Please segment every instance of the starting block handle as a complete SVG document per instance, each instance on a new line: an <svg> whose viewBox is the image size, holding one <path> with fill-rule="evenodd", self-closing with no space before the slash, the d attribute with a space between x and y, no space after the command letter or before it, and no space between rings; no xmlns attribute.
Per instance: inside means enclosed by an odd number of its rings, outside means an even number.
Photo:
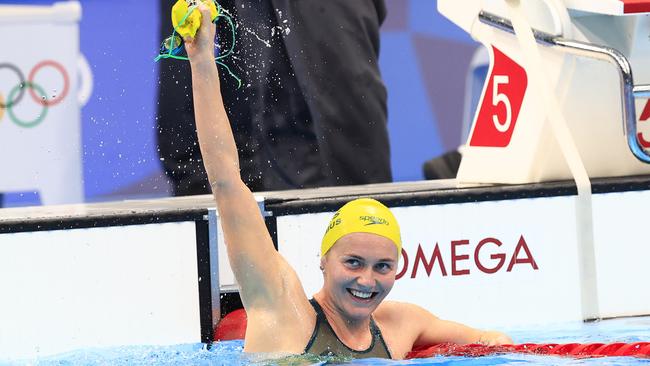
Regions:
<svg viewBox="0 0 650 366"><path fill-rule="evenodd" d="M538 43L544 46L556 48L564 52L578 56L585 57L608 62L614 65L617 69L620 81L624 133L630 150L635 157L642 162L650 164L650 156L641 145L637 137L635 98L650 98L650 85L634 85L632 70L629 60L619 51L614 48L566 39L533 29L534 37ZM479 14L479 20L483 23L506 32L514 34L514 29L510 20L489 12L481 10Z"/></svg>
<svg viewBox="0 0 650 366"><path fill-rule="evenodd" d="M650 98L650 85L635 85L633 91L635 98Z"/></svg>

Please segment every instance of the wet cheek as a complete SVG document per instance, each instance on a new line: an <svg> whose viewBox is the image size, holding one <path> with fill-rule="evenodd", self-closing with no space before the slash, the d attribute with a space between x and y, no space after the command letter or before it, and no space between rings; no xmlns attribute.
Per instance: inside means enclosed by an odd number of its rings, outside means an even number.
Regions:
<svg viewBox="0 0 650 366"><path fill-rule="evenodd" d="M340 287L344 286L342 287L349 286L350 283L354 281L354 277L353 276L349 276L344 273L340 273L331 278L331 282L335 284Z"/></svg>
<svg viewBox="0 0 650 366"><path fill-rule="evenodd" d="M394 275L392 274L390 275L382 281L380 282L382 286L385 290L391 290L395 283Z"/></svg>

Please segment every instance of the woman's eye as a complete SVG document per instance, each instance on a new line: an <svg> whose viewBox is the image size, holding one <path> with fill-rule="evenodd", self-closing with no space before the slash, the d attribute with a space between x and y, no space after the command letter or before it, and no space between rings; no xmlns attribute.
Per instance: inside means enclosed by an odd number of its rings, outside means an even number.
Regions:
<svg viewBox="0 0 650 366"><path fill-rule="evenodd" d="M357 268L361 266L361 262L359 260L355 259L349 259L345 262L349 267L356 268Z"/></svg>
<svg viewBox="0 0 650 366"><path fill-rule="evenodd" d="M386 263L380 263L375 266L376 270L380 272L381 273L385 273L389 272L392 268L390 264Z"/></svg>

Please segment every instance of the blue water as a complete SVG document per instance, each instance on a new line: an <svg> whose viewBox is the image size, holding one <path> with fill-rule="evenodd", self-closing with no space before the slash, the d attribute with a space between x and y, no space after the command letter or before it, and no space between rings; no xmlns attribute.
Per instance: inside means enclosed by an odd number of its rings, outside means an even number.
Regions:
<svg viewBox="0 0 650 366"><path fill-rule="evenodd" d="M314 358L308 359L298 357L272 361L252 360L249 355L242 353L243 341L217 342L209 349L201 344L195 344L172 346L144 346L120 347L105 349L87 349L35 360L28 360L0 363L8 365L90 365L94 366L107 365L125 366L130 365L204 365L209 366L230 365L323 365L328 361ZM506 330L512 336L516 343L591 343L598 342L605 343L650 341L650 317L636 317L589 323L577 323L538 327L534 329L514 329ZM464 357L439 357L402 361L380 360L376 359L343 361L344 365L455 365L470 366L493 365L650 365L650 360L630 357L617 357L590 359L575 359L558 357L517 354L504 354L491 356L474 358Z"/></svg>

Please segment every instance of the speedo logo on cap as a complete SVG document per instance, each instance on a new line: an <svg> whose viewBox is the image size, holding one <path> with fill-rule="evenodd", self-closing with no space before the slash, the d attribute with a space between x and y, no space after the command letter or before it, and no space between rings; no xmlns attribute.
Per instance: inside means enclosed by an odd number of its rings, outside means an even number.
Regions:
<svg viewBox="0 0 650 366"><path fill-rule="evenodd" d="M389 224L387 220L383 218L375 216L371 216L365 215L367 216L360 216L359 219L360 221L364 221L367 223L363 226L378 225L386 225L388 226Z"/></svg>

